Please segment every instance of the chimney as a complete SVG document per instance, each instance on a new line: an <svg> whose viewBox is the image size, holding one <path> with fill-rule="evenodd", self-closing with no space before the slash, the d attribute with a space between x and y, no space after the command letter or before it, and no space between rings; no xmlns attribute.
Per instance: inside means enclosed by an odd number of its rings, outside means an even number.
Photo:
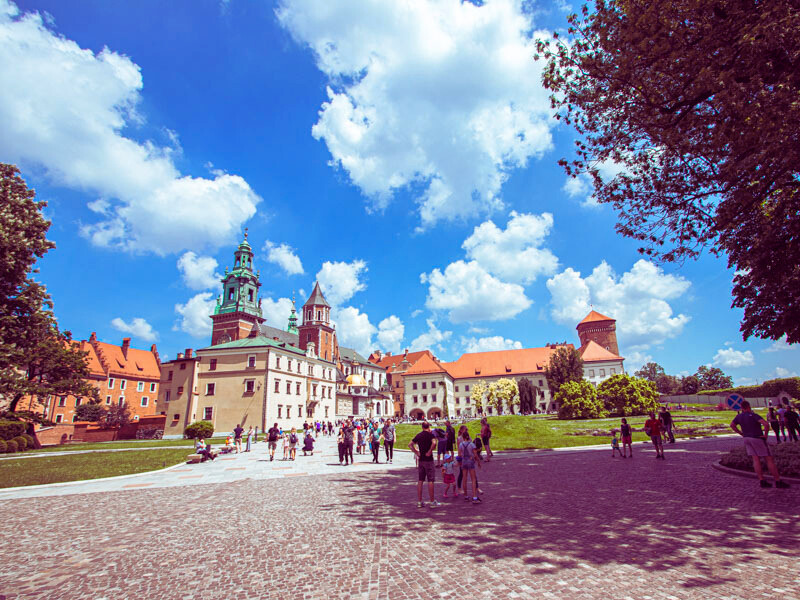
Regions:
<svg viewBox="0 0 800 600"><path fill-rule="evenodd" d="M127 359L127 353L130 346L130 344L131 338L127 337L128 338L123 338L121 347L123 356Z"/></svg>
<svg viewBox="0 0 800 600"><path fill-rule="evenodd" d="M96 342L97 340L96 332L92 332L89 339L90 343Z"/></svg>
<svg viewBox="0 0 800 600"><path fill-rule="evenodd" d="M184 355L186 359L192 358L193 352L194 351L190 348L186 348L185 351Z"/></svg>
<svg viewBox="0 0 800 600"><path fill-rule="evenodd" d="M387 357L392 356L392 352L391 351L387 351L386 354Z"/></svg>
<svg viewBox="0 0 800 600"><path fill-rule="evenodd" d="M183 359L183 353L178 352L177 355L176 359L178 360Z"/></svg>
<svg viewBox="0 0 800 600"><path fill-rule="evenodd" d="M404 356L407 356L408 354L408 348L405 348L404 352Z"/></svg>

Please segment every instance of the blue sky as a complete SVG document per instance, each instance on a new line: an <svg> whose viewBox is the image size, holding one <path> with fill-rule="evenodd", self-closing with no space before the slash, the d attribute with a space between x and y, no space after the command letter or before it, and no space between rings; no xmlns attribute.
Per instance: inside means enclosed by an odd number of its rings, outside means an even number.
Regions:
<svg viewBox="0 0 800 600"><path fill-rule="evenodd" d="M723 261L709 256L682 266L659 266L640 259L634 243L615 234L613 210L594 204L583 181L568 182L556 161L571 154L572 132L554 122L533 56L534 34L564 27L566 8L560 4L491 0L478 6L453 0L400 2L337 0L118 2L0 1L0 161L16 163L47 206L55 249L42 260L40 277L52 294L60 324L81 339L94 332L112 343L129 334L141 348L155 342L163 356L207 345L219 278L247 226L261 276L264 313L270 326L285 327L293 291L301 304L318 278L333 306L340 342L363 351L432 348L438 357L451 361L466 351L537 346L556 341L578 342L574 327L591 307L617 319L619 344L629 371L652 359L674 374L694 372L701 363L719 366L742 384L798 373L798 348L781 342L740 339L738 310L730 309L731 274Z"/></svg>

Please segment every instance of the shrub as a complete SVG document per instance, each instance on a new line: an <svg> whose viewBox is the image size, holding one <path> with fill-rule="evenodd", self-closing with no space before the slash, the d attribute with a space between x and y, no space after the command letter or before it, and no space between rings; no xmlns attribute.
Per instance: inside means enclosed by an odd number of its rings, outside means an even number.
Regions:
<svg viewBox="0 0 800 600"><path fill-rule="evenodd" d="M197 421L187 426L184 432L184 436L189 439L209 438L214 434L214 425L209 421Z"/></svg>
<svg viewBox="0 0 800 600"><path fill-rule="evenodd" d="M28 445L27 446L27 441L22 435L16 437L12 440L17 443L18 449L20 451L24 451L27 449Z"/></svg>
<svg viewBox="0 0 800 600"><path fill-rule="evenodd" d="M2 420L0 423L0 438L4 440L10 440L26 432L26 423L23 421L16 421Z"/></svg>
<svg viewBox="0 0 800 600"><path fill-rule="evenodd" d="M653 382L623 374L617 374L604 381L598 386L597 393L602 400L608 412L616 416L628 416L643 415L658 409L659 405L658 401L659 395Z"/></svg>
<svg viewBox="0 0 800 600"><path fill-rule="evenodd" d="M797 477L800 476L800 442L791 442L789 443L783 443L770 447L772 451L776 465L781 475ZM734 449L722 456L720 460L720 464L727 467L735 469L753 472L752 458L746 454L746 449L742 446ZM765 475L769 475L765 460L761 458L762 468Z"/></svg>
<svg viewBox="0 0 800 600"><path fill-rule="evenodd" d="M154 427L139 427L136 432L136 439L162 439L164 431L162 428Z"/></svg>
<svg viewBox="0 0 800 600"><path fill-rule="evenodd" d="M7 451L7 442L4 440L0 440L0 454L8 452Z"/></svg>
<svg viewBox="0 0 800 600"><path fill-rule="evenodd" d="M32 449L36 448L36 442L35 437L27 433L20 436L22 437L26 440L27 444L27 449Z"/></svg>
<svg viewBox="0 0 800 600"><path fill-rule="evenodd" d="M594 386L585 379L579 382L571 381L562 384L554 398L559 406L558 419L564 419L602 418L608 415L602 402L598 397Z"/></svg>
<svg viewBox="0 0 800 600"><path fill-rule="evenodd" d="M752 386L743 386L714 390L707 390L699 392L699 394L706 395L727 395L734 392L746 398L771 397L775 397L781 392L785 392L796 398L800 398L800 377L792 377L778 379L768 380L758 385Z"/></svg>
<svg viewBox="0 0 800 600"><path fill-rule="evenodd" d="M18 445L16 441L12 440L7 440L6 443L6 452L9 453L13 453L17 452L18 448Z"/></svg>

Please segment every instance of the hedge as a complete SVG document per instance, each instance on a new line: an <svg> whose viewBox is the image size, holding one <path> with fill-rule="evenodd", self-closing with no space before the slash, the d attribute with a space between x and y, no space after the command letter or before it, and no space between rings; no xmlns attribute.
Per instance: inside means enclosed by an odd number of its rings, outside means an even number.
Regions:
<svg viewBox="0 0 800 600"><path fill-rule="evenodd" d="M787 378L768 380L759 385L753 386L744 386L715 390L708 390L697 392L701 395L727 395L731 393L736 393L746 398L765 398L776 397L780 392L785 392L794 398L800 398L800 377Z"/></svg>
<svg viewBox="0 0 800 600"><path fill-rule="evenodd" d="M0 420L0 439L6 440L10 440L25 433L26 432L27 424L23 421L18 421Z"/></svg>
<svg viewBox="0 0 800 600"><path fill-rule="evenodd" d="M0 454L8 452L7 451L7 444L5 440L0 440Z"/></svg>
<svg viewBox="0 0 800 600"><path fill-rule="evenodd" d="M20 451L24 451L28 448L27 441L24 437L20 435L14 438L13 441L17 443L18 449Z"/></svg>
<svg viewBox="0 0 800 600"><path fill-rule="evenodd" d="M189 439L210 438L214 432L214 425L209 421L197 421L187 426L184 432L184 436Z"/></svg>
<svg viewBox="0 0 800 600"><path fill-rule="evenodd" d="M7 446L6 451L8 453L13 453L17 452L18 448L18 445L16 441L12 440L7 440L6 443Z"/></svg>

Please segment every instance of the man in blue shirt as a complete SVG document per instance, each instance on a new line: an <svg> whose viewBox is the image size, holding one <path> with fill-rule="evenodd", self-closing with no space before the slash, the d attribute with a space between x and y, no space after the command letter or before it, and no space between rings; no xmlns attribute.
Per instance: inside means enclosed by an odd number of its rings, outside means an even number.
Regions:
<svg viewBox="0 0 800 600"><path fill-rule="evenodd" d="M764 457L770 472L775 480L775 488L789 488L789 484L781 480L779 473L766 441L770 429L768 422L759 415L753 412L749 402L745 400L741 406L741 412L731 421L731 428L738 434L744 437L747 454L752 457L754 470L762 488L773 487L770 483L764 480L760 458Z"/></svg>

